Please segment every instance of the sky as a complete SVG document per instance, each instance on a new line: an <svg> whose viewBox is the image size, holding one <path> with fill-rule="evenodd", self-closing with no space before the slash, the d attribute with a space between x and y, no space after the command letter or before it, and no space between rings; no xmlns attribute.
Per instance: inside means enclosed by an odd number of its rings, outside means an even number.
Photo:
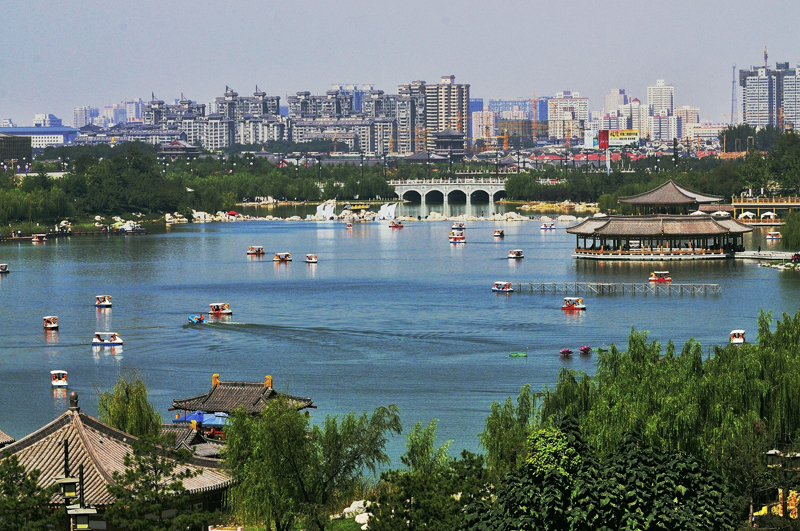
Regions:
<svg viewBox="0 0 800 531"><path fill-rule="evenodd" d="M763 64L763 49L768 47L770 64L787 60L792 68L800 62L797 22L800 18L800 3L796 0L727 0L618 1L458 0L420 1L352 0L345 2L323 0L155 1L83 0L79 2L1 0L0 13L0 119L11 118L18 126L30 126L36 113L52 113L72 126L74 106L100 107L138 97L148 101L152 92L167 103L183 95L204 104L223 94L226 84L242 95L251 95L256 85L269 95L279 95L284 106L287 95L303 90L322 95L334 83L372 84L388 93L395 93L398 84L421 80L434 84L444 75L455 75L457 83L469 83L471 96L485 99L543 96L569 89L589 98L591 110L602 110L605 94L617 87L646 103L646 87L660 78L675 86L675 105L699 106L702 120L730 122L732 66L743 68ZM737 100L741 106L741 89L737 87Z"/></svg>

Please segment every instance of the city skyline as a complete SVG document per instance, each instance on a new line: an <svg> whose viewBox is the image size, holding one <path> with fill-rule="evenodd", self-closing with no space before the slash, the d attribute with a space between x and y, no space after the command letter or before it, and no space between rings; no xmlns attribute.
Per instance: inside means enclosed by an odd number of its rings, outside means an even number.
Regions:
<svg viewBox="0 0 800 531"><path fill-rule="evenodd" d="M728 121L731 103L731 65L745 69L763 64L763 48L767 44L771 64L787 60L793 68L800 56L791 22L800 14L800 6L776 1L761 2L759 15L742 24L748 5L738 1L697 3L679 0L668 10L656 5L598 5L581 0L567 6L510 1L490 10L478 2L430 5L420 1L384 6L357 0L345 11L324 3L238 3L235 16L223 17L211 2L165 4L149 1L127 4L31 4L13 0L4 4L5 17L16 22L0 36L4 51L0 66L7 75L0 77L0 118L11 118L19 125L30 125L34 114L51 113L70 124L74 107L110 105L153 93L167 102L184 93L189 99L208 104L227 84L244 94L258 85L265 93L285 97L304 90L322 94L334 83L372 84L387 93L415 78L433 82L450 73L471 86L471 96L485 99L529 97L573 90L589 98L591 110L598 111L604 107L604 95L614 88L624 89L630 98L646 99L646 87L660 78L675 86L675 106L699 106L702 118L717 122ZM737 101L741 105L741 89L737 86Z"/></svg>

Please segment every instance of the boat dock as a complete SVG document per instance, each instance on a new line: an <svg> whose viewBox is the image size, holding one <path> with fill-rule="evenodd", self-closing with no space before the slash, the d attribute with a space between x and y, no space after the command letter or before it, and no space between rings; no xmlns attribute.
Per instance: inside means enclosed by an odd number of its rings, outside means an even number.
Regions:
<svg viewBox="0 0 800 531"><path fill-rule="evenodd" d="M547 283L517 283L515 289L519 293L561 294L566 295L646 295L650 294L657 295L721 295L721 288L719 284L687 284L667 282L627 283L561 282L563 283L549 282Z"/></svg>

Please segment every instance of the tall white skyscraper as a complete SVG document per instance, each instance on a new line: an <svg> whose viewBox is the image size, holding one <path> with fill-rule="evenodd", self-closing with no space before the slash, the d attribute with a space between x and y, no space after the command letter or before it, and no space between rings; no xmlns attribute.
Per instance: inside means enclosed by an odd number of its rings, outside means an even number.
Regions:
<svg viewBox="0 0 800 531"><path fill-rule="evenodd" d="M427 150L433 149L434 133L450 129L468 136L467 128L469 113L469 84L455 84L455 76L449 76L442 76L439 84L425 86L425 122L427 130Z"/></svg>
<svg viewBox="0 0 800 531"><path fill-rule="evenodd" d="M610 116L617 116L619 113L619 107L628 104L628 97L625 93L625 89L613 89L604 97L604 114Z"/></svg>
<svg viewBox="0 0 800 531"><path fill-rule="evenodd" d="M668 115L672 115L674 108L674 85L667 85L663 79L658 79L655 85L651 85L647 87L647 104L653 116L660 115L665 111Z"/></svg>

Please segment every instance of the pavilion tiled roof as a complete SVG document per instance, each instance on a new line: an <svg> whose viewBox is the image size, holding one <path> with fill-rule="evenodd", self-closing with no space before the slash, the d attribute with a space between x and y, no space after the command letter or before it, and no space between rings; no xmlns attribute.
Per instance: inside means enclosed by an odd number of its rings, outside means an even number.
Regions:
<svg viewBox="0 0 800 531"><path fill-rule="evenodd" d="M16 441L14 438L6 434L0 430L0 448L1 448Z"/></svg>
<svg viewBox="0 0 800 531"><path fill-rule="evenodd" d="M731 219L713 218L709 216L611 216L603 218L588 218L579 224L567 229L567 233L588 236L635 236L639 237L674 236L707 236L751 232L752 228Z"/></svg>
<svg viewBox="0 0 800 531"><path fill-rule="evenodd" d="M185 411L195 411L199 410L209 413L225 412L229 414L238 407L242 407L247 411L253 413L260 412L267 405L268 401L281 396L289 400L292 405L298 409L313 407L313 400L308 397L300 397L279 393L264 383L255 382L220 381L215 385L206 393L192 397L173 400L172 408Z"/></svg>
<svg viewBox="0 0 800 531"><path fill-rule="evenodd" d="M725 198L721 196L708 195L695 192L679 185L671 179L662 185L650 191L637 195L619 198L617 202L639 205L685 205L701 203L710 203L719 202Z"/></svg>
<svg viewBox="0 0 800 531"><path fill-rule="evenodd" d="M84 465L84 501L92 506L103 506L113 503L114 499L107 489L107 485L114 484L113 472L124 472L125 468L123 461L125 455L132 452L131 443L137 438L113 428L80 411L76 405L47 425L2 450L17 456L27 472L38 468L41 472L38 484L44 488L55 483L56 478L64 475L64 440L68 441L68 450L70 475L77 477L80 464ZM221 460L192 457L184 468L201 471L197 476L182 481L190 494L225 488L231 484L231 478L222 468ZM58 493L53 501L60 504L65 501Z"/></svg>

